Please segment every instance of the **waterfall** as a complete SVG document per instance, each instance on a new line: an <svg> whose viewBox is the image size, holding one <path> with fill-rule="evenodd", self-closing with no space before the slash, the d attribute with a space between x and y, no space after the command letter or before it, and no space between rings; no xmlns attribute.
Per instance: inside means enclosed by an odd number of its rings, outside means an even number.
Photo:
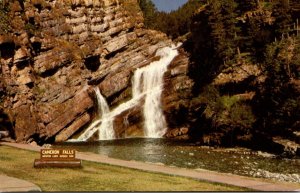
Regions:
<svg viewBox="0 0 300 193"><path fill-rule="evenodd" d="M152 62L151 64L135 71L133 81L133 98L139 95L145 95L145 103L143 109L143 113L145 120L144 126L145 132L146 137L156 138L161 137L165 134L167 128L166 123L161 106L161 96L163 88L163 76L166 71L168 66L174 58L178 54L177 50L172 47L166 47L157 51L156 56L160 56L161 58L160 60Z"/></svg>
<svg viewBox="0 0 300 193"><path fill-rule="evenodd" d="M93 135L97 131L99 131L99 140L114 139L115 137L113 126L113 121L116 116L125 111L139 104L140 100L145 96L145 103L143 107L143 113L145 121L144 123L145 137L157 138L162 137L165 133L167 128L166 123L161 106L161 96L163 88L163 78L168 66L178 53L176 48L173 44L173 46L160 49L156 52L156 56L160 56L160 60L152 62L147 66L137 69L134 73L132 81L132 99L120 105L111 111L105 99L101 94L97 86L95 90L97 96L98 108L101 113L101 118L94 121L78 139L71 141L85 141Z"/></svg>
<svg viewBox="0 0 300 193"><path fill-rule="evenodd" d="M104 140L115 139L115 134L113 126L113 117L110 116L110 112L109 107L104 97L102 96L98 87L95 87L94 90L96 94L98 106L98 110L101 115L101 119L96 120L94 123L89 126L86 130L77 140L81 141L85 141L91 137L97 130L99 134L98 139L100 140Z"/></svg>
<svg viewBox="0 0 300 193"><path fill-rule="evenodd" d="M98 130L99 132L99 140L104 140L115 139L115 134L113 126L113 117L109 116L110 111L109 108L109 107L104 97L102 96L98 87L95 88L98 104L98 109L102 110L101 111L101 118L102 122L101 125Z"/></svg>

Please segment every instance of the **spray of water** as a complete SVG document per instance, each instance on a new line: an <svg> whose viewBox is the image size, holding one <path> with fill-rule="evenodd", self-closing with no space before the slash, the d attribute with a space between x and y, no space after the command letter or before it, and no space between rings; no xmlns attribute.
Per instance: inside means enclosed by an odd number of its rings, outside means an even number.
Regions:
<svg viewBox="0 0 300 193"><path fill-rule="evenodd" d="M145 98L145 103L143 107L143 113L145 121L144 123L145 137L157 138L161 137L165 134L167 127L161 106L161 96L163 88L163 76L172 60L179 54L175 46L161 48L156 52L156 56L160 56L160 60L153 62L146 66L135 71L132 81L132 92L133 94L132 99L120 105L112 111L109 110L109 107L105 99L101 94L97 86L95 90L97 97L99 111L101 114L100 118L94 121L76 141L85 141L91 137L96 131L99 131L99 140L115 139L115 135L113 127L113 121L116 116L125 111L139 104L141 98Z"/></svg>
<svg viewBox="0 0 300 193"><path fill-rule="evenodd" d="M133 81L133 95L145 95L145 103L143 109L144 118L145 120L144 125L145 133L146 137L156 138L161 137L165 134L167 128L166 123L161 106L161 96L163 88L163 76L166 71L168 66L174 58L178 54L177 50L172 47L166 47L157 51L156 56L160 56L161 58L160 60L152 62L151 64L135 71Z"/></svg>

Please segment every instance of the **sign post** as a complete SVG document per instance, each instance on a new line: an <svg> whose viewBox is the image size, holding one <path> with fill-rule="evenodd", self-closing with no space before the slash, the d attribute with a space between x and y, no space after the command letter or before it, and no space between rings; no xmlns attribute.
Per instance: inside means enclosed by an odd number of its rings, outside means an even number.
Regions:
<svg viewBox="0 0 300 193"><path fill-rule="evenodd" d="M77 167L81 167L81 160L75 158L75 152L77 152L73 149L41 149L40 155L40 159L35 159L34 162L34 166L35 168L48 167L73 167L71 168Z"/></svg>

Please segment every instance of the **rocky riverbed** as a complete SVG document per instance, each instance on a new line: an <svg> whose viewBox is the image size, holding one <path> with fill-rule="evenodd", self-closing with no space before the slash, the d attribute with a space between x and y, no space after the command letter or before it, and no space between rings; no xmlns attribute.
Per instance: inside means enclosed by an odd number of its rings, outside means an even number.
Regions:
<svg viewBox="0 0 300 193"><path fill-rule="evenodd" d="M111 157L127 160L135 160L178 167L197 169L203 170L203 169L220 172L229 173L247 176L271 179L278 181L282 181L300 183L300 159L290 159L284 158L271 154L259 151L254 151L244 148L216 148L205 146L199 146L192 143L180 142L172 140L162 139L143 139L128 139L96 142L84 143L67 143L54 145L57 147L71 147L81 151L87 151L97 153Z"/></svg>

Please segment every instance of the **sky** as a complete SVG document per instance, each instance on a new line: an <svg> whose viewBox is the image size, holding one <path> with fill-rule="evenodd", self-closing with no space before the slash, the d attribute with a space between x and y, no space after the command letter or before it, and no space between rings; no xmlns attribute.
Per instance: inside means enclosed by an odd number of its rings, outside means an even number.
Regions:
<svg viewBox="0 0 300 193"><path fill-rule="evenodd" d="M159 11L161 11L170 12L170 11L178 9L181 5L185 4L188 0L152 0L153 2L156 6Z"/></svg>

